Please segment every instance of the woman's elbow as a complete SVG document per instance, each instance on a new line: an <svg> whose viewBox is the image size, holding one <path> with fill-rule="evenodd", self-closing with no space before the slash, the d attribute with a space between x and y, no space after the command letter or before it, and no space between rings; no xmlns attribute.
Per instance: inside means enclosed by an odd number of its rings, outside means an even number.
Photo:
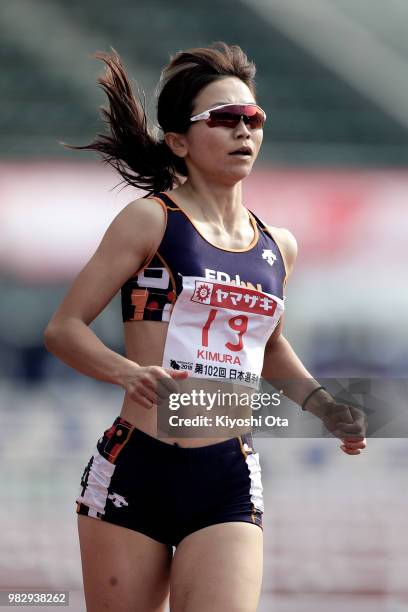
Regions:
<svg viewBox="0 0 408 612"><path fill-rule="evenodd" d="M53 352L56 342L58 335L58 328L55 323L51 321L47 325L44 331L43 336L43 342L45 347L48 351Z"/></svg>

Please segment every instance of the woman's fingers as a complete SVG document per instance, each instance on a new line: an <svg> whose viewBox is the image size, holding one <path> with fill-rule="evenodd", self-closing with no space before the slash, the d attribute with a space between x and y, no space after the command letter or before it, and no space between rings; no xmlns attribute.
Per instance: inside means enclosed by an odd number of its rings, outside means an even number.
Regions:
<svg viewBox="0 0 408 612"><path fill-rule="evenodd" d="M360 454L362 449L366 448L366 438L361 438L356 440L351 438L343 438L342 440L343 444L339 447L346 453L352 455Z"/></svg>
<svg viewBox="0 0 408 612"><path fill-rule="evenodd" d="M168 400L170 393L179 393L179 388L176 379L185 379L188 375L187 371L180 371L167 370L159 366L150 366L141 369L136 383L131 393L130 393L132 400L145 408L150 409L164 401Z"/></svg>
<svg viewBox="0 0 408 612"><path fill-rule="evenodd" d="M352 455L356 455L361 454L361 450L357 449L350 449L349 447L342 445L339 447L347 454Z"/></svg>
<svg viewBox="0 0 408 612"><path fill-rule="evenodd" d="M182 370L176 371L178 370L167 369L167 371L173 379L184 379L188 377L188 371L186 370Z"/></svg>
<svg viewBox="0 0 408 612"><path fill-rule="evenodd" d="M343 437L342 440L345 445L354 445L361 446L363 449L366 445L366 438L360 437L356 438L352 437L354 438Z"/></svg>
<svg viewBox="0 0 408 612"><path fill-rule="evenodd" d="M177 379L184 379L188 377L188 373L186 370L180 371L176 371L161 368L153 373L156 378L156 389L157 395L160 401L166 401L172 393L179 393L180 389L177 383Z"/></svg>
<svg viewBox="0 0 408 612"><path fill-rule="evenodd" d="M360 421L356 421L353 423L338 422L336 425L335 434L337 437L346 438L349 434L352 438L350 439L363 438L365 434L365 429L364 424Z"/></svg>
<svg viewBox="0 0 408 612"><path fill-rule="evenodd" d="M140 396L137 400L137 403L142 407L150 410L155 404L155 402L151 400L144 396Z"/></svg>
<svg viewBox="0 0 408 612"><path fill-rule="evenodd" d="M342 440L341 450L347 454L352 455L360 454L362 450L366 447L366 440L365 435L367 427L367 422L366 415L360 409L343 404L334 404L329 406L322 420L329 431L334 435Z"/></svg>
<svg viewBox="0 0 408 612"><path fill-rule="evenodd" d="M140 390L135 392L136 397L136 401L141 404L141 399L145 407L151 408L153 404L157 403L157 395L154 390L147 387L141 387Z"/></svg>

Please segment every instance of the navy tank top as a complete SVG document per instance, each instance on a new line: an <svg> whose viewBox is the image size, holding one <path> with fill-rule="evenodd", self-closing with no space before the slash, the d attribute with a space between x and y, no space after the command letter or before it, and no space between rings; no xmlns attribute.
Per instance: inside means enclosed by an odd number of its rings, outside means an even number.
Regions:
<svg viewBox="0 0 408 612"><path fill-rule="evenodd" d="M254 237L250 245L244 249L228 250L213 245L204 238L189 217L167 194L160 192L149 197L159 201L165 210L167 219L165 231L159 247L143 269L137 272L125 282L121 289L122 317L124 322L142 320L169 321L172 307L181 291L183 276L203 277L210 280L230 282L239 286L258 290L284 299L283 292L286 281L286 272L283 258L280 250L270 231L255 214L248 210L254 230Z"/></svg>

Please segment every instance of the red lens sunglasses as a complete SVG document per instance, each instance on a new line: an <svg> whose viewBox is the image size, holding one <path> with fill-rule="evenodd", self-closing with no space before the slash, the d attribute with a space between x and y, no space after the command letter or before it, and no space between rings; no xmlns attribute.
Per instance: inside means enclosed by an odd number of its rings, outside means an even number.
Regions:
<svg viewBox="0 0 408 612"><path fill-rule="evenodd" d="M258 129L263 127L266 119L266 114L257 104L224 104L207 110L197 115L190 117L190 121L193 122L204 120L209 127L223 127L234 128L238 125L242 118L245 124L252 129Z"/></svg>

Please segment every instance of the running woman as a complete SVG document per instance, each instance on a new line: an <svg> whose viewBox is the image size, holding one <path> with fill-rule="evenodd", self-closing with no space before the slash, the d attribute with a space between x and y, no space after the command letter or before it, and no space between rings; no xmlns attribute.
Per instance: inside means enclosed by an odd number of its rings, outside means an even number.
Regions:
<svg viewBox="0 0 408 612"><path fill-rule="evenodd" d="M145 190L149 195L131 202L112 221L94 255L81 271L44 332L47 350L85 375L123 387L125 394L120 413L99 439L84 470L77 500L78 525L87 612L164 612L170 594L171 612L255 612L258 604L262 580L263 508L259 458L249 432L236 436L170 437L159 439L157 432L157 404L190 380L205 382L221 372L213 359L222 360L222 376L252 386L262 377L301 381L286 394L321 419L342 442L343 452L358 455L365 445L363 416L354 409L337 403L312 377L282 334L285 284L294 267L297 241L287 229L267 227L242 204L242 182L249 174L260 150L266 115L255 99L255 67L239 47L220 43L175 54L162 74L157 106L161 135L153 135L148 128L142 101L132 93L129 79L117 52L96 54L107 65L100 82L109 98L110 108L103 113L111 131L83 148L96 151L120 173L126 183ZM121 289L126 357L107 348L88 326Z"/></svg>

